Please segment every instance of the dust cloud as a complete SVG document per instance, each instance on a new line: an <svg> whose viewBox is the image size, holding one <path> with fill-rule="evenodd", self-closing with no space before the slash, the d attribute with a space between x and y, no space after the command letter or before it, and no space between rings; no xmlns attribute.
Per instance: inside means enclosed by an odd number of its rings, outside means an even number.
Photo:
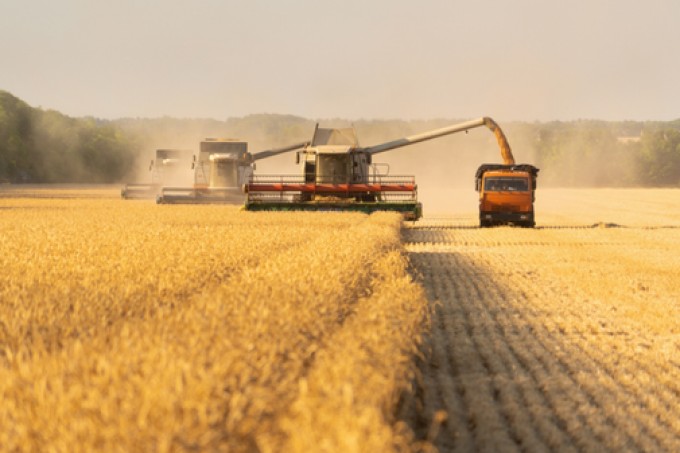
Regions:
<svg viewBox="0 0 680 453"><path fill-rule="evenodd" d="M166 187L191 187L194 182L194 171L192 168L192 156L198 152L187 148L181 149L158 146L157 148L152 147L146 148L138 154L129 182L133 183L142 184L158 183ZM166 157L159 155L158 150L171 150L182 151L182 157Z"/></svg>
<svg viewBox="0 0 680 453"><path fill-rule="evenodd" d="M240 118L231 118L225 121L206 119L178 119L172 118L150 119L128 119L120 121L120 125L129 132L135 134L143 139L143 148L136 159L135 172L130 176L141 182L151 181L149 164L155 157L155 149L182 149L191 150L193 155L198 156L201 141L207 138L218 138L244 141L248 143L248 151L253 154L258 152L290 145L311 139L314 129L314 121L288 115L252 115ZM256 161L256 173L267 174L299 174L300 170L295 163L294 153L291 152ZM190 178L180 177L186 184L193 185L193 172L190 161L188 165Z"/></svg>

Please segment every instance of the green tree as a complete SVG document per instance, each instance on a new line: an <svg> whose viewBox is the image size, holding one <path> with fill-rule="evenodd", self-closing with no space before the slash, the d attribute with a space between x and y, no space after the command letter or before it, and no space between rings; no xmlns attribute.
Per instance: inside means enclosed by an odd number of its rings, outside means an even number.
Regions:
<svg viewBox="0 0 680 453"><path fill-rule="evenodd" d="M57 183L66 182L100 183L121 181L132 168L139 144L136 134L123 132L115 123L91 118L72 118L52 110L45 111L33 108L9 93L0 90L0 181Z"/></svg>
<svg viewBox="0 0 680 453"><path fill-rule="evenodd" d="M663 128L644 132L641 139L641 153L639 158L642 178L649 185L659 186L680 185L680 131L676 129Z"/></svg>

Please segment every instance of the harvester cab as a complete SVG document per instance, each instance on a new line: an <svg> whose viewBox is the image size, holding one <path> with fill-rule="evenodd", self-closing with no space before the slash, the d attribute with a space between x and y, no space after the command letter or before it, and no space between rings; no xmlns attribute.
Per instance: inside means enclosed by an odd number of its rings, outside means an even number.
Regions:
<svg viewBox="0 0 680 453"><path fill-rule="evenodd" d="M252 173L253 156L248 152L248 146L247 142L225 139L206 139L200 143L200 149L197 160L193 164L195 175L194 187L200 189L238 188Z"/></svg>
<svg viewBox="0 0 680 453"><path fill-rule="evenodd" d="M317 125L310 146L299 152L297 156L304 155L304 166L305 182L335 184L368 182L370 156L361 150L353 128L333 129L321 128Z"/></svg>
<svg viewBox="0 0 680 453"><path fill-rule="evenodd" d="M151 183L127 183L120 192L123 199L153 199L160 193L163 185L170 184L176 184L190 177L189 169L192 153L190 150L169 149L157 149L155 153L155 159L151 160L149 167L151 174Z"/></svg>
<svg viewBox="0 0 680 453"><path fill-rule="evenodd" d="M252 176L255 165L255 161L304 147L308 143L304 142L276 149L267 150L252 154L248 150L247 142L230 139L207 138L201 142L198 157L194 156L194 160L191 166L194 172L194 180L193 187L163 187L156 200L159 204L177 203L198 204L225 203L230 204L239 204L244 202L242 187Z"/></svg>

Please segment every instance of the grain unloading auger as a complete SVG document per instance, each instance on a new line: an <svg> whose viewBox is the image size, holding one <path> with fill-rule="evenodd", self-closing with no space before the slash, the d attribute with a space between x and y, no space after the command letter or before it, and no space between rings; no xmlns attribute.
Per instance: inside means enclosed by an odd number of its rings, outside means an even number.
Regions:
<svg viewBox="0 0 680 453"><path fill-rule="evenodd" d="M191 161L192 151L188 150L168 149L158 149L155 153L155 159L151 160L149 168L152 177L150 183L129 183L124 186L121 191L121 197L124 199L153 199L159 194L163 185L175 183L183 178L190 177L189 168Z"/></svg>
<svg viewBox="0 0 680 453"><path fill-rule="evenodd" d="M422 206L417 199L417 187L414 176L392 176L380 173L376 164L371 163L374 155L391 150L482 126L487 127L496 135L504 162L509 165L514 165L514 159L507 141L499 126L491 118L485 117L367 147L360 147L353 128L328 129L316 127L311 143L296 155L303 166L303 176L275 176L253 175L243 189L247 193L246 210L257 211L261 210L352 211L370 212L381 211L395 211L403 213L406 219L416 220L422 216Z"/></svg>
<svg viewBox="0 0 680 453"><path fill-rule="evenodd" d="M284 153L304 148L309 143L303 142L280 148L262 151L252 154L248 152L247 142L228 139L206 139L200 143L199 157L191 164L194 171L194 187L163 187L156 198L158 204L212 204L216 203L231 204L243 204L245 196L242 191L242 187L251 177L256 161Z"/></svg>

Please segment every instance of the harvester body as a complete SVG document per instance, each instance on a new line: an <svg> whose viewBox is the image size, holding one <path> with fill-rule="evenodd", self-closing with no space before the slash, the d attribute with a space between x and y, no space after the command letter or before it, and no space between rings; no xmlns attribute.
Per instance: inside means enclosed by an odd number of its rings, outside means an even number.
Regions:
<svg viewBox="0 0 680 453"><path fill-rule="evenodd" d="M278 176L252 176L250 182L243 187L247 194L246 210L288 211L293 210L316 211L357 211L369 213L377 211L400 211L406 218L415 220L421 216L422 208L417 199L417 187L413 176L392 176L380 173L378 167L372 164L372 154L369 148L360 148L353 128L336 129L322 128L316 126L313 138L309 145L297 153L298 163L302 164L303 170L301 176L282 175Z"/></svg>
<svg viewBox="0 0 680 453"><path fill-rule="evenodd" d="M242 187L252 176L255 161L303 147L307 143L301 143L277 149L263 151L253 154L249 153L247 142L237 140L208 138L201 142L198 157L194 159L192 166L194 171L194 180L193 187L163 187L155 200L160 204L170 204L174 203L189 204L239 204L245 202Z"/></svg>
<svg viewBox="0 0 680 453"><path fill-rule="evenodd" d="M191 161L192 152L190 150L168 149L157 149L155 153L155 159L152 160L149 166L149 170L151 173L151 182L147 183L127 183L120 192L123 199L153 199L160 193L164 184L176 184L190 177L189 169Z"/></svg>

